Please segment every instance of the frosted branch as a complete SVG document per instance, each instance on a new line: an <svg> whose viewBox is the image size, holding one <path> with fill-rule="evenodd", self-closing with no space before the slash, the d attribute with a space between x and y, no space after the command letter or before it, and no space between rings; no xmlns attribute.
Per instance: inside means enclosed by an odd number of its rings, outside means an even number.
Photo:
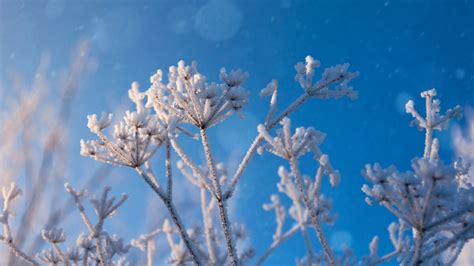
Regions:
<svg viewBox="0 0 474 266"><path fill-rule="evenodd" d="M295 65L296 74L295 79L305 91L298 98L289 105L277 116L272 121L271 117L274 117L274 112L276 109L276 96L277 86L276 81L272 81L266 88L261 91L261 96L267 96L272 92L272 96L270 110L265 121L265 130L269 131L275 127L283 118L288 117L291 113L302 105L312 97L319 99L339 98L345 96L353 100L357 98L357 93L353 88L347 85L351 80L358 76L358 72L348 72L349 64L338 65L325 69L320 80L313 82L315 70L320 64L318 60L314 60L310 55L305 58L306 63L299 63ZM263 140L263 138L259 133L252 142L249 148L239 164L238 168L232 177L229 190L224 193L224 198L227 199L231 197L240 178L248 164L251 158Z"/></svg>
<svg viewBox="0 0 474 266"><path fill-rule="evenodd" d="M16 256L20 258L26 262L32 265L39 265L39 263L21 250L18 246L14 243L9 222L9 217L13 215L12 206L13 201L21 195L22 191L15 183L11 183L9 187L2 187L2 192L3 206L2 213L0 213L0 221L3 225L3 234L5 235L0 235L0 241L4 242Z"/></svg>

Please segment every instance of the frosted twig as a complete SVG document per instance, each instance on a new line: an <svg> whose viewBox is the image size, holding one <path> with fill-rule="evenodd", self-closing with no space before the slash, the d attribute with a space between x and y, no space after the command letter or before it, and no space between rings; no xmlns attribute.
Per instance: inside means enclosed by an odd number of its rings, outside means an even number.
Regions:
<svg viewBox="0 0 474 266"><path fill-rule="evenodd" d="M76 206L84 223L88 229L91 234L93 234L95 230L94 227L87 216L86 212L85 214L85 209L82 204L79 198L85 195L85 191L75 191L69 183L66 183L65 186L66 191L73 197Z"/></svg>
<svg viewBox="0 0 474 266"><path fill-rule="evenodd" d="M261 265L281 244L290 238L299 231L301 230L301 224L296 224L298 225L294 225L291 229L286 232L279 238L278 239L273 241L271 245L257 260L255 265L257 266Z"/></svg>
<svg viewBox="0 0 474 266"><path fill-rule="evenodd" d="M136 168L136 170L144 179L160 198L163 202L169 213L173 221L177 227L180 234L194 261L198 265L202 265L202 264L198 256L194 245L189 238L188 234L185 229L183 224L172 202L172 198L168 198L166 194L162 190L161 188L157 187L151 179L148 174L139 167Z"/></svg>
<svg viewBox="0 0 474 266"><path fill-rule="evenodd" d="M153 266L153 260L155 253L155 237L162 232L161 226L150 233L141 235L138 239L135 239L131 241L132 246L134 246L146 252L146 265L149 266Z"/></svg>
<svg viewBox="0 0 474 266"><path fill-rule="evenodd" d="M405 106L406 112L411 114L414 119L411 124L417 126L421 129L425 129L425 144L423 157L429 157L431 153L432 144L433 138L433 131L436 129L441 131L446 128L448 123L451 118L455 117L459 117L461 113L461 106L456 106L452 109L448 109L445 115L439 115L440 109L440 100L432 100L437 94L436 89L431 89L421 93L421 97L426 99L425 100L426 117L424 118L415 110L414 106L414 102L411 100L408 101Z"/></svg>
<svg viewBox="0 0 474 266"><path fill-rule="evenodd" d="M166 174L167 184L167 196L170 200L172 198L173 184L172 176L171 155L171 148L169 140L166 140L165 151L166 160L165 161Z"/></svg>
<svg viewBox="0 0 474 266"><path fill-rule="evenodd" d="M194 175L198 177L199 177L201 184L205 186L208 191L214 196L215 196L214 188L209 184L208 183L201 170L189 157L181 147L178 143L175 138L170 136L170 142L173 148L187 166L192 170Z"/></svg>
<svg viewBox="0 0 474 266"><path fill-rule="evenodd" d="M470 204L472 205L465 206L460 209L449 214L445 216L445 217L433 222L432 223L425 226L424 229L425 231L429 231L440 225L441 225L451 220L453 220L467 213L468 212L472 212L474 209L474 204Z"/></svg>
<svg viewBox="0 0 474 266"><path fill-rule="evenodd" d="M421 258L415 263L421 263L425 261L427 259L433 257L433 256L438 254L442 254L442 252L448 248L453 244L459 241L464 241L466 240L462 238L466 236L467 233L474 229L474 223L471 223L467 225L458 233L453 236L448 240L436 247L422 255Z"/></svg>
<svg viewBox="0 0 474 266"><path fill-rule="evenodd" d="M26 262L31 265L38 266L40 265L36 260L32 258L22 251L14 244L12 240L9 240L2 235L0 235L0 241L4 242L16 256L20 258Z"/></svg>
<svg viewBox="0 0 474 266"><path fill-rule="evenodd" d="M353 100L357 98L357 93L350 87L348 87L348 82L355 78L359 74L356 72L348 72L349 64L337 65L333 67L326 68L320 80L313 84L314 69L319 67L319 61L315 60L310 56L305 57L306 65L302 63L298 63L295 67L297 73L295 78L300 84L304 92L289 105L273 120L265 121L265 130L269 131L275 127L283 118L287 117L295 110L305 103L308 99L312 97L320 99L337 98L347 96ZM232 177L229 189L224 194L224 198L227 199L231 197L239 180L259 145L263 139L260 134L255 137L233 176ZM271 105L269 113L267 117L273 116L273 113L276 108L276 92L271 100ZM261 93L265 96L268 92L268 85ZM270 89L276 91L276 80ZM337 84L335 89L330 89L331 86L335 86Z"/></svg>
<svg viewBox="0 0 474 266"><path fill-rule="evenodd" d="M317 236L320 242L326 256L329 264L333 266L335 265L333 253L329 245L328 244L323 232L317 216L311 202L309 200L304 187L300 172L299 171L298 164L295 158L292 155L290 158L290 165L293 173L294 173L297 186L300 192L306 207L309 211L311 218L312 226L313 224Z"/></svg>
<svg viewBox="0 0 474 266"><path fill-rule="evenodd" d="M0 213L0 221L3 225L3 234L5 235L0 235L0 241L4 242L10 249L13 254L22 259L28 263L32 265L39 265L39 263L35 260L22 251L14 242L9 223L9 217L12 213L12 202L22 194L21 190L15 183L11 183L8 189L6 186L2 188L2 192L3 204L2 213Z"/></svg>
<svg viewBox="0 0 474 266"><path fill-rule="evenodd" d="M157 185L154 180L156 180L155 179L151 177L149 173L145 171L140 167L136 167L135 169L137 173L141 176L150 187L163 201L167 199L166 193L164 192L162 188Z"/></svg>
<svg viewBox="0 0 474 266"><path fill-rule="evenodd" d="M207 247L209 255L209 264L214 266L217 261L217 258L215 242L215 238L214 234L211 213L211 206L208 207L207 199L206 195L206 191L204 188L200 188L201 207L202 217L204 225L204 234Z"/></svg>
<svg viewBox="0 0 474 266"><path fill-rule="evenodd" d="M215 197L219 211L220 216L221 224L224 234L226 241L227 246L228 254L231 260L231 264L235 266L238 264L237 256L235 252L235 244L232 238L232 234L226 206L224 205L226 204L223 198L221 188L217 176L215 165L213 158L212 153L209 146L209 142L206 130L205 128L200 129L201 136L201 140L204 150L213 187L215 193Z"/></svg>

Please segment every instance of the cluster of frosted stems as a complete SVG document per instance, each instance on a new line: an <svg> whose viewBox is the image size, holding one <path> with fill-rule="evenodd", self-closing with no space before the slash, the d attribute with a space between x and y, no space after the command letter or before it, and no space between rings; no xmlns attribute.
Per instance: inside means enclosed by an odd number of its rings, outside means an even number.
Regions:
<svg viewBox="0 0 474 266"><path fill-rule="evenodd" d="M340 174L332 168L327 155L321 153L318 147L325 135L313 129L298 128L294 134L290 136L290 115L310 98L323 99L346 97L355 99L357 94L348 84L358 73L348 71L349 64L336 65L325 69L320 77L316 79L316 71L321 63L307 55L305 62L295 65L296 74L295 79L303 92L285 108L278 110L278 82L274 79L259 93L263 97L271 97L268 114L257 130L255 138L234 173L228 173L223 165L215 160L208 138L208 129L224 121L235 113L239 114L247 102L249 94L243 85L249 74L240 70L227 72L224 68L220 72L220 83L210 82L198 72L196 64L187 65L182 61L169 69L166 83L163 78L163 70L158 70L150 79L151 86L144 92L140 92L138 83L134 82L128 92L129 97L136 107L134 111L126 111L122 120L114 124L112 135L105 132L112 124L112 115L104 113L100 116L90 114L87 125L91 132L97 135L98 139L89 141L81 140L81 154L106 163L133 168L158 196L166 207L170 216L161 227L132 241L131 245L147 253L147 265L154 265L155 238L161 234L166 238L171 251L168 262L177 265L191 263L203 265L243 264L256 254L251 247L243 247L247 236L244 225L230 222L227 212L227 202L231 199L243 173L256 151L270 151L289 162L291 171L280 170L279 191L292 199L293 203L288 212L297 225L294 230L303 234L307 240L308 255L299 262L328 261L331 265L336 262L322 232L319 222L330 223L334 220L329 212L332 204L319 192L322 177L327 174L332 185L337 185ZM131 247L115 235L111 235L104 230L104 221L111 217L126 199L125 194L119 199L108 196L109 188L105 188L100 198L90 200L97 217L94 224L88 216L82 203L85 192L76 190L66 183L66 189L73 198L80 215L89 232L78 236L75 245L64 250L60 246L66 244L66 234L58 226L42 230L42 238L52 246L32 258L16 247L10 231L11 202L22 192L15 185L4 191L4 209L0 218L5 230L0 240L6 243L15 254L30 264L37 265L41 262L52 264L77 264L122 265L126 263L125 255ZM186 228L174 204L173 195L172 150L180 159L175 162L181 173L200 190L202 218L202 227ZM200 140L205 158L204 164L196 163L180 145L178 139L188 137ZM314 180L299 173L298 158L308 152L312 153L318 165ZM277 216L278 227L273 240L278 246L285 238L286 233L282 232L286 209L278 203L277 196L272 196L273 208L278 209ZM157 178L151 160L159 148L165 149L165 172L163 178ZM324 249L319 253L313 249L307 228L313 226ZM272 131L280 123L284 127L276 132L277 137L271 138ZM275 247L260 257L267 258Z"/></svg>
<svg viewBox="0 0 474 266"><path fill-rule="evenodd" d="M62 228L55 227L42 230L41 235L44 241L50 244L51 248L45 249L34 256L30 256L19 249L16 245L12 237L8 217L11 213L11 204L14 199L21 195L21 191L14 183L8 188L4 186L3 191L4 209L1 222L4 228L4 235L0 235L0 239L10 246L12 251L25 262L31 265L40 265L41 263L51 265L91 265L95 264L102 265L127 265L127 261L125 257L131 246L115 234L111 235L103 228L104 222L116 213L117 209L126 201L127 197L124 193L119 199L109 195L110 188L106 187L98 198L91 198L90 200L96 215L96 223L93 224L87 213L82 203L82 198L86 195L86 191L75 191L69 183L65 185L66 190L73 198L80 215L89 232L81 233L73 245L65 249L60 246L65 244L67 237Z"/></svg>
<svg viewBox="0 0 474 266"><path fill-rule="evenodd" d="M170 262L192 261L198 265L205 264L218 265L224 263L235 265L243 262L253 255L252 249L244 249L238 254L236 250L236 242L243 233L235 232L235 223L230 222L227 212L227 204L251 158L258 149L269 149L268 145L276 144L277 141L261 146L263 140L268 140L269 132L280 122L288 125L283 127L285 132L289 130L289 121L288 116L310 98L326 99L347 96L353 99L358 95L347 83L358 75L348 71L349 64L338 65L325 69L320 78L316 78L316 70L321 63L308 55L304 63L299 63L295 66L296 74L295 79L303 90L301 95L281 111L277 112L277 99L278 83L274 79L261 91L260 96L270 96L270 108L264 122L259 126L257 134L234 175L222 174L223 166L215 161L208 136L208 129L224 121L236 112L238 115L247 102L249 94L243 85L249 74L240 70L226 71L223 67L220 72L220 83L208 82L205 76L199 73L196 64L187 65L182 61L169 69L165 83L162 70L158 70L150 79L151 86L144 92L140 92L138 84L133 83L128 96L136 104L136 111L127 111L123 121L114 126L113 138L107 136L104 131L111 123L112 115L104 114L99 118L95 115L88 116L88 128L100 138L96 141L81 141L81 154L108 163L134 168L157 194L167 207L175 227L174 233L181 237L179 244L168 242L172 250ZM203 229L199 237L195 230L186 229L173 204L171 162L171 148L179 157L178 168L184 176L201 190L201 208L203 216ZM290 161L293 169L297 164L294 160L311 150L320 166L318 176L329 175L333 184L338 182L339 174L331 168L327 156L321 153L317 146L324 139L324 135L312 129L301 129L297 130L290 143L285 139L272 150L277 153L289 147L291 155L287 151L278 155ZM326 217L327 201L318 194L320 183L315 183L312 188L304 189L304 198L309 201L300 209L313 215L304 215ZM193 161L191 156L180 145L178 140L181 135L200 140L206 160L203 166ZM166 151L166 181L163 185L154 174L150 159L162 145ZM136 243L144 250L153 249L151 242L143 239ZM309 186L310 180L302 180L298 174L294 174L300 186ZM217 211L221 230L214 227ZM200 237L204 239L204 247L196 243L195 239ZM333 260L330 250L325 250L329 259Z"/></svg>
<svg viewBox="0 0 474 266"><path fill-rule="evenodd" d="M446 128L450 119L460 115L460 106L447 110L444 115L440 115L440 101L434 98L437 90L431 89L420 94L426 101L426 116L422 117L414 108L414 102L410 100L406 105L406 111L414 117L412 124L425 131L425 147L423 157L413 159L411 165L413 171L400 172L393 166L384 169L379 164L367 165L363 173L367 180L371 182L372 186L364 185L362 189L367 195L367 203L372 204L380 204L386 208L399 219L399 223L389 226L390 238L394 246L394 251L382 256L377 254L378 237L374 238L370 246L370 256L366 257L366 262L373 265L382 263L394 257L398 258L400 265L449 265L453 264L467 241L474 237L474 189L470 183L460 182L460 177L467 175L468 167L459 160L451 164L445 164L439 157L439 140L433 137L433 130L442 130Z"/></svg>
<svg viewBox="0 0 474 266"><path fill-rule="evenodd" d="M78 237L75 245L63 250L67 235L56 226L42 231L42 238L52 246L35 257L28 256L16 246L10 230L11 203L22 192L15 184L3 191L4 206L0 218L4 228L0 240L6 243L15 254L29 264L38 265L40 261L51 265L72 264L126 265L126 253L132 246L146 253L146 265L155 265L155 241L159 235L164 237L170 249L168 263L176 265L192 264L201 265L242 265L254 257L257 265L262 264L284 241L301 232L306 249L306 255L296 261L300 265L347 265L356 263L350 249L334 253L325 236L322 224L331 224L336 220L331 213L331 201L320 191L324 176L334 188L339 183L340 175L330 162L329 156L321 151L320 147L326 135L312 128L299 127L292 131L290 117L293 112L310 99L327 99L345 97L355 99L358 95L348 84L358 73L348 71L349 64L336 65L325 69L320 77L315 76L321 62L307 55L305 61L295 65L295 80L302 90L301 94L285 108L278 107L278 82L274 79L260 92L260 96L270 98L268 113L256 130L256 135L235 171L231 173L214 156L208 134L209 129L223 122L235 113L239 115L247 102L249 94L243 85L249 74L240 70L227 71L223 68L220 72L220 83L208 82L205 76L199 73L196 64L187 65L182 61L170 68L165 82L162 69L150 77L150 87L144 92L140 91L138 83L134 82L128 92L128 96L135 106L135 111L126 111L122 120L114 124L111 135L105 132L113 123L112 114L89 115L87 126L99 139L88 141L81 140L81 154L106 163L132 168L156 194L168 211L169 217L158 227L126 244L122 239L105 231L104 222L113 215L126 199L125 194L119 199L109 196L109 188L104 189L101 197L90 200L97 218L93 224L81 201L86 192L74 190L68 183L65 188L73 198L80 215L88 231ZM406 109L414 118L413 124L425 131L425 149L422 157L412 160L413 171L399 172L393 167L383 169L380 165L368 166L362 173L373 185L363 187L368 204L381 204L399 219L389 226L389 234L394 250L386 255L378 255L379 236L374 237L369 247L370 254L362 259L361 264L377 265L396 257L402 265L453 263L466 241L474 237L474 192L469 182L465 182L469 167L460 160L447 166L438 158L439 141L433 137L434 131L445 129L450 119L461 113L459 107L448 110L444 115L440 115L440 102L434 99L436 90L421 93L426 102L426 116L422 117L415 109L413 101L406 103ZM231 221L226 207L255 152L274 154L289 164L278 169L280 180L277 186L279 194L274 194L263 208L276 214L276 227L271 244L262 254L257 254L248 244L245 226ZM187 228L174 204L173 162L181 174L199 190L202 225ZM184 149L180 144L181 138L191 138L201 143L204 162L195 162L193 158L202 158ZM156 176L151 160L160 148L164 150L164 177ZM299 161L309 154L314 160L315 170L314 177L302 174ZM313 229L319 244L318 250L312 241ZM281 197L286 196L292 204L287 207Z"/></svg>
<svg viewBox="0 0 474 266"><path fill-rule="evenodd" d="M277 130L275 137L272 137L263 125L258 126L259 134L263 137L266 142L257 149L261 155L265 150L288 161L290 166L291 171L287 172L283 166L279 168L278 174L282 177L277 189L281 192L285 194L292 200L293 204L289 212L291 216L297 223L304 237L307 248L307 255L303 260L306 264L319 263L320 255L319 257L315 254L306 228L308 223L313 227L320 242L325 255L321 257L331 265L335 265L335 259L332 251L324 235L320 222L331 223L333 220L329 214L331 203L320 193L323 176L328 176L332 186L336 186L339 182L340 176L339 172L333 168L329 161L328 155L322 153L319 147L325 138L325 134L311 128L298 127L292 135L288 117L281 120L282 128ZM282 238L281 229L283 225L284 213L284 209L279 200L278 195L272 195L272 205L263 205L267 211L271 206L275 209L277 221L277 230L274 236L274 242L271 246L277 246L287 238ZM315 175L314 180L306 176L302 176L298 162L298 158L308 153L311 153L318 166Z"/></svg>

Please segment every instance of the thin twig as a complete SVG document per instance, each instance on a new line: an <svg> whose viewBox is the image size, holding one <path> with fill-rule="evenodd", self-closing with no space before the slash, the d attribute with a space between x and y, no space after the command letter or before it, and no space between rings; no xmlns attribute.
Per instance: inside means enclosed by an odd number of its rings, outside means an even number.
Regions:
<svg viewBox="0 0 474 266"><path fill-rule="evenodd" d="M251 144L244 157L240 163L236 171L231 180L230 185L228 189L224 195L225 200L229 199L232 195L238 182L239 182L240 178L258 147L263 139L259 133L255 138ZM304 94L300 95L297 99L286 108L282 112L279 116L272 121L272 122L265 125L266 130L270 130L278 124L281 120L307 101L311 96L305 92Z"/></svg>
<svg viewBox="0 0 474 266"><path fill-rule="evenodd" d="M201 140L207 160L210 176L215 194L215 198L219 209L219 213L222 227L226 241L227 248L231 263L234 266L238 264L237 256L235 250L235 245L233 240L231 231L230 224L227 212L226 204L223 198L221 188L217 176L215 165L210 147L207 133L205 128L201 128L200 131L201 136Z"/></svg>
<svg viewBox="0 0 474 266"><path fill-rule="evenodd" d="M7 240L4 236L0 235L0 241L4 242L10 249L12 253L23 260L31 265L38 266L40 265L37 261L29 256L18 248L11 240Z"/></svg>
<svg viewBox="0 0 474 266"><path fill-rule="evenodd" d="M194 245L190 239L188 234L185 229L184 225L175 208L172 202L172 199L167 197L163 191L155 184L145 171L144 171L139 167L134 168L144 179L147 183L152 189L159 197L164 203L174 223L177 227L180 234L184 242L190 253L193 260L196 265L202 265L202 263L194 246Z"/></svg>
<svg viewBox="0 0 474 266"><path fill-rule="evenodd" d="M312 223L316 232L316 234L323 248L323 250L330 265L333 266L335 265L334 257L331 249L328 244L320 225L319 220L316 214L311 202L310 202L308 197L305 192L303 181L300 173L296 159L294 156L290 156L290 164L292 171L295 175L295 179L298 189L300 192L304 202L309 211L311 218Z"/></svg>
<svg viewBox="0 0 474 266"><path fill-rule="evenodd" d="M206 190L203 188L200 189L201 203L201 210L203 218L204 228L204 233L209 255L209 265L214 265L217 261L215 242L213 231L212 219L211 214L211 209L208 208L207 203Z"/></svg>
<svg viewBox="0 0 474 266"><path fill-rule="evenodd" d="M296 233L299 231L301 226L298 224L294 226L290 229L290 230L283 234L282 236L272 243L270 247L258 258L256 263L255 266L260 266L277 248L284 242L290 238Z"/></svg>
<svg viewBox="0 0 474 266"><path fill-rule="evenodd" d="M170 143L169 139L166 140L165 151L166 155L165 166L166 170L167 188L167 196L170 200L172 198L173 184L172 176L171 161L171 150Z"/></svg>
<svg viewBox="0 0 474 266"><path fill-rule="evenodd" d="M170 136L170 142L173 148L187 166L190 167L194 175L198 177L201 181L201 182L211 194L215 197L214 189L209 185L206 179L201 170L189 157L182 148L177 142L175 138Z"/></svg>
<svg viewBox="0 0 474 266"><path fill-rule="evenodd" d="M435 254L440 254L450 246L456 242L462 240L462 236L464 236L470 231L474 229L474 223L471 223L458 233L442 244L434 248L430 251L422 255L418 262L422 262L431 257L437 255Z"/></svg>

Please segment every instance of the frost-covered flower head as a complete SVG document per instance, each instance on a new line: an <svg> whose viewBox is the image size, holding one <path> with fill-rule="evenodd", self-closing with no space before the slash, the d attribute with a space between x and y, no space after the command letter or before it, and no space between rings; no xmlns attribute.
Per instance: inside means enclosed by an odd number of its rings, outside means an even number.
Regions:
<svg viewBox="0 0 474 266"><path fill-rule="evenodd" d="M220 77L223 82L219 84L207 82L206 77L198 72L196 63L192 61L191 65L186 65L184 61L179 61L177 66L170 66L168 76L168 84L162 82L163 73L160 69L151 78L152 85L146 93L147 97L147 102L146 107L153 107L156 113L161 117L168 117L173 116L177 118L182 122L192 124L200 128L208 128L228 118L232 113L237 112L247 103L248 93L242 86L242 84L249 74L240 70L232 71L228 74L224 68L220 71Z"/></svg>
<svg viewBox="0 0 474 266"><path fill-rule="evenodd" d="M5 228L9 228L8 223L9 218L13 216L14 216L14 214L12 208L12 202L18 197L22 194L22 190L14 183L11 183L9 187L6 186L2 188L3 208L4 209L0 209L0 224L4 224ZM11 233L9 229L8 229L5 236L7 238L11 238Z"/></svg>
<svg viewBox="0 0 474 266"><path fill-rule="evenodd" d="M113 139L109 139L103 132L112 122L112 114L102 113L100 120L95 114L87 116L89 129L99 137L100 141L87 141L81 140L81 155L85 156L89 156L97 160L109 163L132 167L136 167L140 166L148 160L157 150L167 137L167 128L169 121L166 117L160 116L157 114L151 114L150 107L144 106L144 100L146 93L140 92L138 82L133 82L131 87L128 92L129 99L136 105L136 111L126 111L122 121L114 125L113 130Z"/></svg>
<svg viewBox="0 0 474 266"><path fill-rule="evenodd" d="M339 183L340 177L339 171L333 169L332 165L330 164L328 155L322 153L319 147L325 139L325 134L316 130L313 127L307 128L300 127L295 129L295 133L291 136L291 120L285 117L280 123L283 127L277 131L277 136L273 137L269 134L264 125L259 125L258 128L259 134L264 138L267 143L265 143L258 148L258 153L262 154L265 150L287 160L296 159L311 151L314 155L314 159L319 162L321 174L329 176L331 185L335 186ZM282 175L281 168L279 172L280 177Z"/></svg>
<svg viewBox="0 0 474 266"><path fill-rule="evenodd" d="M88 115L87 117L88 121L87 125L91 132L98 134L100 132L104 129L109 126L112 120L112 114L108 114L103 112L100 118L101 119L98 119L96 114Z"/></svg>
<svg viewBox="0 0 474 266"><path fill-rule="evenodd" d="M452 211L463 206L470 206L474 212L474 197L472 188L468 188L460 187L456 179L457 172L454 164L446 165L441 160L431 160L428 158L417 158L412 161L413 172L400 173L393 167L384 169L377 164L373 166L367 165L363 173L367 180L371 181L373 186L364 185L362 189L368 196L366 200L370 204L378 203L386 206L390 206L390 210L397 216L415 228L421 223L420 219L423 219L423 224L428 224L440 219ZM419 217L418 215L425 211L425 217ZM410 202L413 204L406 204Z"/></svg>
<svg viewBox="0 0 474 266"><path fill-rule="evenodd" d="M412 229L413 246L402 248L402 235L398 236L398 241L393 241L396 251L400 256L402 264L452 264L466 241L474 237L474 189L470 184L463 182L459 176L467 175L469 167L460 161L447 165L441 161L438 154L440 142L432 137L434 129L441 130L445 129L450 119L459 115L460 111L460 106L448 110L445 115L439 115L440 109L440 101L432 98L436 95L436 90L432 89L421 93L421 97L426 98L426 118L421 117L414 107L413 101L408 101L406 105L406 111L414 117L412 124L426 130L425 139L425 150L423 158L416 158L412 160L412 171L401 173L394 166L384 169L377 163L373 166L367 165L362 173L373 186L364 185L361 190L366 193L367 197L366 201L370 204L378 203L386 208L393 214L398 217L401 223ZM371 244L371 255L366 259L373 263L384 259L377 256L377 242L375 238Z"/></svg>
<svg viewBox="0 0 474 266"><path fill-rule="evenodd" d="M115 234L107 237L107 241L108 245L107 246L107 250L111 257L116 254L120 255L124 255L127 254L131 246L123 241L125 240L121 238L117 235Z"/></svg>
<svg viewBox="0 0 474 266"><path fill-rule="evenodd" d="M455 117L459 117L461 114L461 106L456 106L453 108L446 111L445 115L440 115L440 100L434 98L437 94L436 89L431 89L421 93L421 97L426 100L426 115L424 118L418 113L414 107L414 100L409 100L405 106L406 112L411 114L414 119L410 124L422 129L430 129L443 130L447 128L448 123L451 118Z"/></svg>
<svg viewBox="0 0 474 266"><path fill-rule="evenodd" d="M364 185L361 190L367 194L366 201L370 204L377 203L384 206L402 222L417 232L414 237L422 231L425 235L421 254L431 254L430 256L422 255L420 259L427 263L432 260L445 264L451 258L456 258L455 253L451 254L449 250L460 250L465 241L474 237L473 231L474 215L474 188L462 186L456 178L456 167L452 165L446 165L441 161L428 158L417 158L412 161L413 172L400 173L393 166L383 170L378 164L371 166L367 165L363 173L367 179L372 182L372 186ZM413 256L413 250L408 249L409 240L402 241L403 235L399 235L396 241L392 240L397 251L406 253L408 257ZM373 251L367 259L375 261L380 260ZM433 253L439 247L446 247L438 251ZM392 239L394 233L390 233Z"/></svg>
<svg viewBox="0 0 474 266"><path fill-rule="evenodd" d="M325 140L325 134L316 130L313 127L307 128L302 127L296 128L295 133L291 136L291 128L290 130L291 123L289 118L284 118L280 123L283 127L277 131L277 136L275 137L270 136L264 125L260 124L257 129L260 135L268 142L259 147L258 151L261 155L264 151L268 151L276 155L285 159L289 159L293 157L297 158L309 152L312 151L317 159L322 155L318 146Z"/></svg>
<svg viewBox="0 0 474 266"><path fill-rule="evenodd" d="M114 215L118 208L125 202L128 197L126 194L122 194L119 200L116 200L115 196L109 196L108 194L110 191L110 187L105 187L100 198L93 198L90 200L94 208L96 214L99 219L105 219Z"/></svg>
<svg viewBox="0 0 474 266"><path fill-rule="evenodd" d="M157 150L166 138L167 134L165 127L157 116L152 115L145 109L136 112L126 111L123 120L114 126L113 139L108 139L102 131L110 124L112 114L103 114L100 120L94 115L88 116L88 125L91 131L99 136L100 141L87 141L81 140L81 155L85 156L89 156L97 160L103 161L107 163L122 165L132 167L136 167L141 165L149 159ZM131 99L137 95L132 94Z"/></svg>
<svg viewBox="0 0 474 266"><path fill-rule="evenodd" d="M42 238L46 241L47 241L51 243L61 243L65 241L66 239L65 233L64 232L62 228L53 228L49 230L47 230L43 229L41 233L42 233Z"/></svg>
<svg viewBox="0 0 474 266"><path fill-rule="evenodd" d="M77 247L72 247L74 248L67 248L66 253L66 258L70 260L75 262L79 261L83 259L83 253L81 249Z"/></svg>
<svg viewBox="0 0 474 266"><path fill-rule="evenodd" d="M62 262L62 260L57 253L50 249L46 249L48 250L44 250L39 254L37 254L38 259L39 259L45 263L49 264L50 265L59 265L60 262Z"/></svg>
<svg viewBox="0 0 474 266"><path fill-rule="evenodd" d="M145 251L150 242L154 245L154 238L162 232L161 228L157 228L152 232L147 234L143 234L138 237L137 239L133 239L131 242L131 245L143 251Z"/></svg>
<svg viewBox="0 0 474 266"><path fill-rule="evenodd" d="M305 62L300 62L295 65L296 74L295 79L300 85L306 93L317 98L321 98L325 99L330 98L338 98L343 96L347 96L352 99L357 98L357 92L350 86L348 84L351 80L358 76L358 72L349 72L348 69L350 65L347 63L330 67L325 69L320 79L316 81L314 78L316 69L320 67L320 61L308 55L305 59Z"/></svg>
<svg viewBox="0 0 474 266"><path fill-rule="evenodd" d="M304 205L301 194L298 189L294 181L294 174L288 171L281 165L278 170L278 174L280 177L280 181L277 185L279 192L284 194L292 200L293 204L289 211L292 218L299 223L310 223L309 210L305 208L302 215L298 214L298 209L302 209ZM304 176L305 190L305 194L308 198L316 214L320 220L330 224L334 221L334 217L330 213L332 206L332 202L323 195L319 193L319 187L318 180L311 180L309 176ZM279 203L279 198L278 201L273 204Z"/></svg>
<svg viewBox="0 0 474 266"><path fill-rule="evenodd" d="M81 233L78 237L76 241L76 245L81 248L89 252L93 252L96 248L94 240L92 237L92 236Z"/></svg>

